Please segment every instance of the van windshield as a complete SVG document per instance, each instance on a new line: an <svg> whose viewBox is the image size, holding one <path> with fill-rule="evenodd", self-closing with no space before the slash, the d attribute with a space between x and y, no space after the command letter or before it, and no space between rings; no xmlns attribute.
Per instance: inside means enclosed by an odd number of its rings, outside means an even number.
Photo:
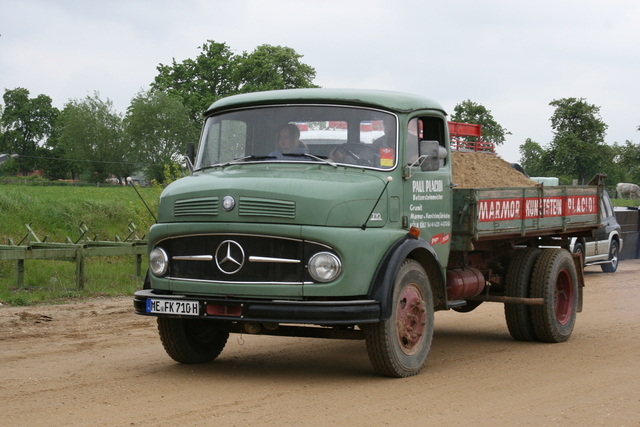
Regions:
<svg viewBox="0 0 640 427"><path fill-rule="evenodd" d="M219 165L244 162L324 162L336 165L350 165L367 168L387 170L394 168L397 160L397 117L387 112L371 109L324 105L288 105L236 110L209 117L206 119L198 151L196 169Z"/></svg>

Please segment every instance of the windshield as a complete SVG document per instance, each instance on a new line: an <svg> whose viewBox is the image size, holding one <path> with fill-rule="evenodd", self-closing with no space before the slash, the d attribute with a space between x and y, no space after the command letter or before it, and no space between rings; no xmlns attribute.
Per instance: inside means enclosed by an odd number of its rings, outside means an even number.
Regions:
<svg viewBox="0 0 640 427"><path fill-rule="evenodd" d="M323 162L335 165L355 165L362 167L387 170L395 167L397 148L396 116L386 112L370 109L333 106L288 105L237 110L207 118L200 143L196 165L197 170L208 166L240 162Z"/></svg>

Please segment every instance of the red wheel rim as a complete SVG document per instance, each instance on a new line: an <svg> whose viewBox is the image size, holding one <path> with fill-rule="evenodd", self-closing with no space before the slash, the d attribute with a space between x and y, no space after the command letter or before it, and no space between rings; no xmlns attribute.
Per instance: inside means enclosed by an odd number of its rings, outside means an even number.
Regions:
<svg viewBox="0 0 640 427"><path fill-rule="evenodd" d="M556 281L554 300L554 308L557 321L562 325L565 325L571 318L573 307L573 294L574 290L571 275L567 269L562 269L559 274Z"/></svg>
<svg viewBox="0 0 640 427"><path fill-rule="evenodd" d="M396 322L398 342L403 352L408 355L416 353L420 348L420 344L424 337L424 333L426 326L426 308L424 298L420 289L414 284L409 284L403 288L398 299L398 304L396 308Z"/></svg>

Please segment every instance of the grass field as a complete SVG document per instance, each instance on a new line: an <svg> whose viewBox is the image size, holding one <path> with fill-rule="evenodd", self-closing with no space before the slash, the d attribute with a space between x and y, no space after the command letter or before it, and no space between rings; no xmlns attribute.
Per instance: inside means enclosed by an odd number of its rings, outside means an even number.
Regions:
<svg viewBox="0 0 640 427"><path fill-rule="evenodd" d="M88 228L86 236L93 240L115 241L117 235L124 240L129 233L128 224L133 221L137 229L136 235L142 239L154 220L131 187L50 187L15 185L0 185L0 246L11 242L25 244L28 231L27 223L41 241L64 243L68 237L75 242L80 236L80 223ZM85 287L82 291L75 288L75 263L64 261L44 261L26 260L25 265L24 288L16 289L16 266L14 261L0 261L0 302L15 305L26 305L44 302L53 303L73 297L88 297L102 295L129 295L142 285L142 278L135 275L134 256L116 257L93 257L85 259ZM158 197L162 190L154 188L138 189L152 210L156 214ZM143 262L143 275L146 270L146 258Z"/></svg>

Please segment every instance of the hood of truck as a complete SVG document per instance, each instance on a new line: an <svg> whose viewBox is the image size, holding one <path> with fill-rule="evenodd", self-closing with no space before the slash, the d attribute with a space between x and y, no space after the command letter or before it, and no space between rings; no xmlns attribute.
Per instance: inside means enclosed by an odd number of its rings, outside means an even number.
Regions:
<svg viewBox="0 0 640 427"><path fill-rule="evenodd" d="M278 165L251 166L203 171L174 182L165 189L160 198L158 219L160 223L185 222L237 222L312 225L344 227L359 227L367 220L367 227L381 227L387 222L388 200L387 193L376 203L384 188L386 176L349 168L336 169L329 166L306 168L285 167ZM234 206L230 211L223 209L222 203L226 196L233 198Z"/></svg>

